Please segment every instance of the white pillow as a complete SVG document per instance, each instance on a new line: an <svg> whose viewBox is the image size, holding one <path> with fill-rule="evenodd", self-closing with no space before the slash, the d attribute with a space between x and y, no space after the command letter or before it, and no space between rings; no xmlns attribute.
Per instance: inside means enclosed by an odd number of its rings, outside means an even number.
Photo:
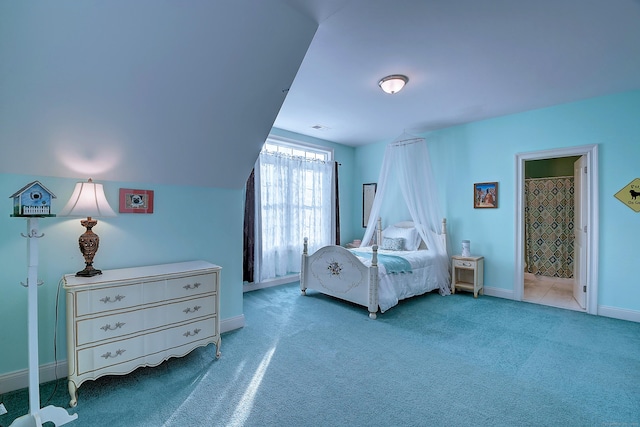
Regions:
<svg viewBox="0 0 640 427"><path fill-rule="evenodd" d="M405 250L409 251L413 251L417 250L421 242L421 238L415 228L403 228L392 226L390 226L384 229L382 234L383 238L387 237L392 238L400 238L404 239Z"/></svg>
<svg viewBox="0 0 640 427"><path fill-rule="evenodd" d="M415 226L414 222L412 221L404 221L394 224L395 227L402 228L414 228Z"/></svg>

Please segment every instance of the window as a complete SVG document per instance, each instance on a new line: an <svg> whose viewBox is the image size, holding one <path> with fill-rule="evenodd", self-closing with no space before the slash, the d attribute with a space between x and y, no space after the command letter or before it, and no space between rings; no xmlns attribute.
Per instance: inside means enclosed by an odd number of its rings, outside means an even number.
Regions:
<svg viewBox="0 0 640 427"><path fill-rule="evenodd" d="M278 142L274 139L268 139L263 147L262 152L273 154L278 154L276 153L287 155L293 157L300 157L311 161L312 160L328 161L332 160L332 153L330 150L301 145L295 143L282 141Z"/></svg>
<svg viewBox="0 0 640 427"><path fill-rule="evenodd" d="M335 232L335 201L332 152L324 148L299 144L288 140L269 138L265 144L255 167L256 175L255 189L256 193L256 279L260 282L286 276L300 272L300 256L302 252L304 237L308 238L310 251L331 243Z"/></svg>

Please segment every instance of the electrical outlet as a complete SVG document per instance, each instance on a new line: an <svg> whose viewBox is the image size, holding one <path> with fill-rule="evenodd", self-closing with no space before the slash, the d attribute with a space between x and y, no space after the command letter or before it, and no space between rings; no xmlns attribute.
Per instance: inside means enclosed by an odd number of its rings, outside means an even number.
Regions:
<svg viewBox="0 0 640 427"><path fill-rule="evenodd" d="M0 415L3 415L7 413L7 411L3 403L0 403Z"/></svg>

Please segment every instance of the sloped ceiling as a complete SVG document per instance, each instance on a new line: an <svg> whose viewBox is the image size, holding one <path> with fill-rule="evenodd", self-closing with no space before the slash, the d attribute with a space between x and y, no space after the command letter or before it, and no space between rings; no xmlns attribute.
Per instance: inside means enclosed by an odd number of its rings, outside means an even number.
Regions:
<svg viewBox="0 0 640 427"><path fill-rule="evenodd" d="M234 188L241 188L272 126L326 140L354 146L392 140L404 131L415 134L473 121L640 88L640 0L479 0L55 0L0 1L0 173L20 173L81 178ZM377 86L378 79L397 72L409 76L407 88L395 95L384 94Z"/></svg>
<svg viewBox="0 0 640 427"><path fill-rule="evenodd" d="M300 1L202 0L179 1L163 0L134 0L86 1L63 0L57 1L0 2L0 172L37 175L229 188L242 188L316 31L318 22Z"/></svg>
<svg viewBox="0 0 640 427"><path fill-rule="evenodd" d="M416 134L473 121L620 92L640 89L640 0L351 0L321 23L275 123L276 127L353 146L393 140L405 131ZM405 90L393 95L384 94L377 85L380 78L391 74L405 74L410 78Z"/></svg>

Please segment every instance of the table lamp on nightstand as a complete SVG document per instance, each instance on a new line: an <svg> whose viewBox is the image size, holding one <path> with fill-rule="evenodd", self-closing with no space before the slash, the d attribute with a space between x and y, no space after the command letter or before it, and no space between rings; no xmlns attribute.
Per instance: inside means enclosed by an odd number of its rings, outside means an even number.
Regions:
<svg viewBox="0 0 640 427"><path fill-rule="evenodd" d="M86 182L81 182L77 183L71 197L58 216L65 216L88 217L84 220L81 220L82 227L86 227L86 231L79 238L79 246L85 260L85 268L77 272L75 276L90 277L103 273L93 267L93 259L98 250L99 244L99 236L91 230L97 223L96 217L114 217L117 215L110 206L104 193L103 185L95 183L90 179Z"/></svg>
<svg viewBox="0 0 640 427"><path fill-rule="evenodd" d="M462 251L461 256L466 257L470 257L470 241L468 240L462 240Z"/></svg>

